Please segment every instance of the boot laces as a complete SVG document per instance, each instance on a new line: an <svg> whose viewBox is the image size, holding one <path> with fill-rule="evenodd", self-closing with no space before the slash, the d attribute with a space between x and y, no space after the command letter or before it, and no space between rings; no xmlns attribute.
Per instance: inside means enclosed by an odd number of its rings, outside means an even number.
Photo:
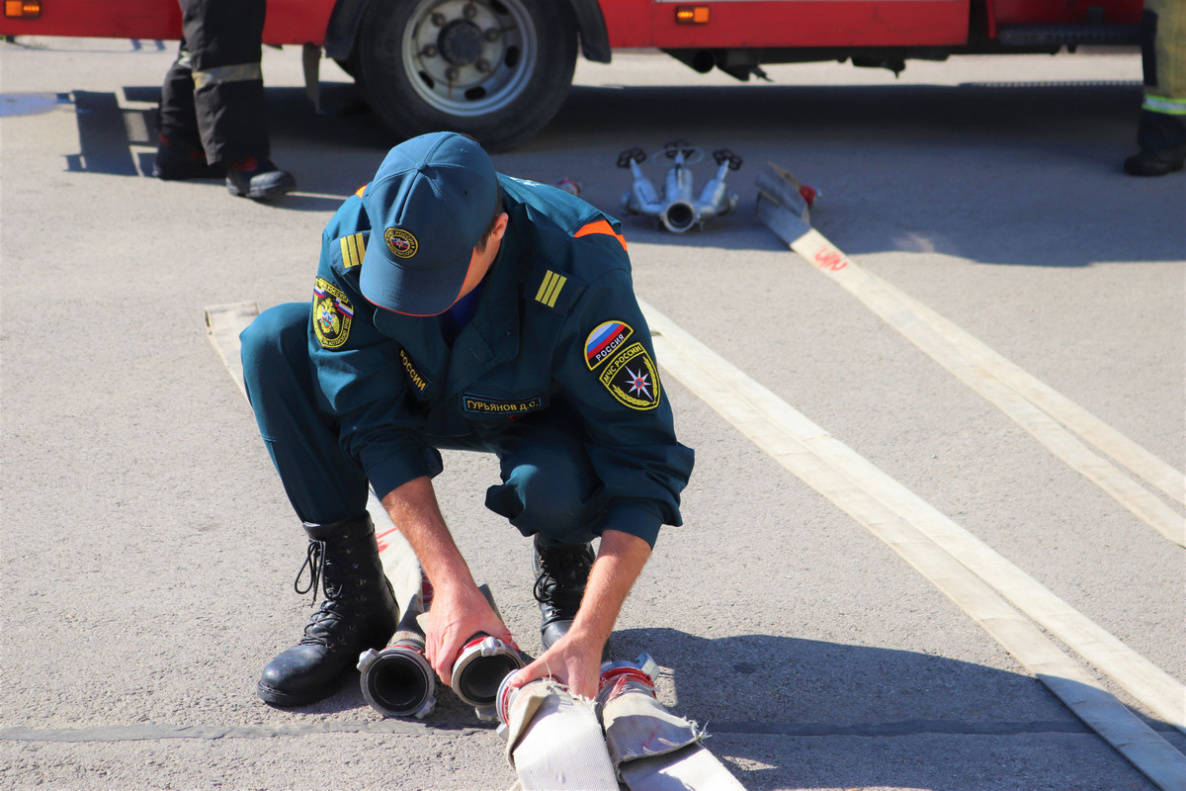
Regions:
<svg viewBox="0 0 1186 791"><path fill-rule="evenodd" d="M312 592L313 598L310 606L316 603L318 587L322 590L323 598L322 606L311 617L305 628L301 644L320 644L329 647L332 642L343 642L343 638L337 634L338 624L344 621L344 615L336 605L341 598L345 587L345 578L335 585L330 579L333 575L333 562L327 570L327 546L325 541L310 539L305 560L294 582L294 589L300 596ZM301 580L307 568L309 572L309 582L305 587L301 588Z"/></svg>
<svg viewBox="0 0 1186 791"><path fill-rule="evenodd" d="M304 634L299 644L318 644L332 648L334 643L344 644L346 640L345 636L341 634L342 624L346 623L345 613L339 612L335 601L327 599L323 603L320 609L312 615L304 630Z"/></svg>
<svg viewBox="0 0 1186 791"><path fill-rule="evenodd" d="M310 539L305 560L299 571L294 583L294 589L300 596L312 592L313 601L310 606L316 602L318 587L321 589L324 599L334 601L341 597L345 586L345 579L340 580L335 586L326 573L327 569L327 547L325 541ZM307 568L309 572L309 582L307 586L301 588L301 579L304 575ZM332 572L332 562L329 568Z"/></svg>

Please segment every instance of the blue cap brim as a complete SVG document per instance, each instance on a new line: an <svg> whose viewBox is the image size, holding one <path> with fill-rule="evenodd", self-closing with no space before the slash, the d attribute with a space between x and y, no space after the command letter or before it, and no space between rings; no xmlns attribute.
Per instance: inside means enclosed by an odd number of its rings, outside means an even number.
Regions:
<svg viewBox="0 0 1186 791"><path fill-rule="evenodd" d="M370 257L369 249L375 242L368 246L368 254L360 273L360 290L369 301L383 309L411 316L434 316L446 312L453 304L459 295L469 268L470 259L467 255L463 266L413 270L384 256ZM383 239L378 239L377 244L383 244Z"/></svg>

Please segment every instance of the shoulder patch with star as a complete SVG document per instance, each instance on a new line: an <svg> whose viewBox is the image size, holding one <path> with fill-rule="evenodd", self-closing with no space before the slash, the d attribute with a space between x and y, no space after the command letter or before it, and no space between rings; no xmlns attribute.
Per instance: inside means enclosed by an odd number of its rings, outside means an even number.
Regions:
<svg viewBox="0 0 1186 791"><path fill-rule="evenodd" d="M656 367L645 347L639 342L635 342L611 358L608 364L598 378L615 399L627 407L635 410L644 411L655 409L660 403L661 387Z"/></svg>

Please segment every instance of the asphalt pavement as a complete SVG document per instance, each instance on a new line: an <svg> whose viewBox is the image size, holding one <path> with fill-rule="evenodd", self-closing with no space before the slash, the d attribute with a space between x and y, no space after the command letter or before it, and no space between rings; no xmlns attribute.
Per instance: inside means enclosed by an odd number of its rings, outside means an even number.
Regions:
<svg viewBox="0 0 1186 791"><path fill-rule="evenodd" d="M1183 761L1182 700L1153 700L1133 692L1126 668L1148 663L1177 691L1186 680L1185 551L1133 510L1153 502L1182 519L1181 489L1163 493L1081 437L1090 451L1149 497L1109 494L1095 461L1079 470L991 400L834 278L790 250L754 216L755 175L773 161L822 191L811 221L854 265L915 301L889 316L911 333L933 312L1175 471L1179 487L1186 454L1186 174L1146 180L1124 176L1119 165L1134 148L1141 64L1133 51L1065 56L973 57L910 65L901 76L836 64L771 67L772 84L697 74L658 53L619 53L611 66L580 63L573 92L552 125L522 148L493 157L499 171L548 183L573 178L587 200L615 215L631 177L614 165L621 150L643 146L651 178L663 178L662 144L681 137L708 152L727 147L745 160L729 178L740 210L680 236L635 216L623 218L640 298L719 358L717 398L658 357L681 440L698 454L679 528L666 528L620 619L611 650L622 659L647 651L660 663L659 697L677 713L708 724L708 746L749 789L1114 790L1156 787L1067 706L963 604L951 580L934 581L907 557L914 540L892 546L843 494L814 484L768 448L780 427L751 420L752 437L730 420L755 385L908 492L1132 654L1112 673L1090 658L1093 647L1045 623L1020 649L1049 644ZM322 703L289 711L269 708L253 692L262 665L299 636L310 604L291 589L305 545L242 396L206 335L205 308L235 301L267 306L308 299L325 221L380 163L392 141L334 65L327 62L321 114L305 98L297 49L267 50L264 67L274 160L297 176L299 192L268 205L229 196L221 183L152 180L153 111L173 43L30 39L0 45L0 404L2 408L0 789L509 789L516 783L498 735L448 694L425 722L383 720L351 682ZM481 504L498 466L487 456L449 452L437 494L460 545L526 650L538 651L529 544ZM1039 619L1025 597L1010 603L1020 621ZM962 570L991 580L994 569L970 562ZM699 184L716 170L707 162L692 166Z"/></svg>

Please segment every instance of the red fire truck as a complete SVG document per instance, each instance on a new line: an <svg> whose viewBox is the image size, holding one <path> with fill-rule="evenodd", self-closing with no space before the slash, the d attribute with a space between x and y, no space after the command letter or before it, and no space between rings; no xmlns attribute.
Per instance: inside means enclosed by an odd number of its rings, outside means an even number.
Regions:
<svg viewBox="0 0 1186 791"><path fill-rule="evenodd" d="M835 60L900 70L908 59L945 59L949 54L1057 52L1086 44L1138 44L1142 0L711 0L699 3L676 0L269 0L264 44L304 46L306 74L315 87L321 53L336 60L357 81L374 112L401 138L440 128L469 132L494 151L512 147L539 131L557 111L571 83L578 53L592 61L609 62L614 48L659 48L702 74L717 68L743 81L760 72L762 64ZM109 37L149 40L179 39L182 25L176 0L5 0L0 34Z"/></svg>

